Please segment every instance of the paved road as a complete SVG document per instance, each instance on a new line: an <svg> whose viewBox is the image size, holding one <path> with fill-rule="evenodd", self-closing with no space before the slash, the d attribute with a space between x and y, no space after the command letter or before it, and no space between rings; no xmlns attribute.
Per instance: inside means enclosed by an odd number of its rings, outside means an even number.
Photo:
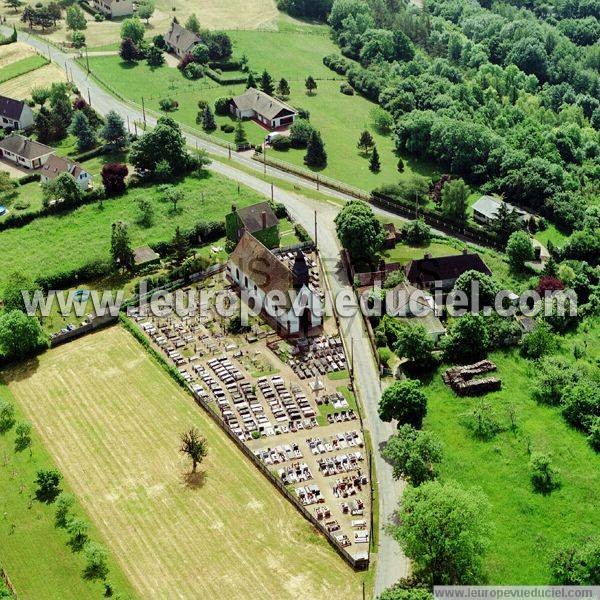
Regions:
<svg viewBox="0 0 600 600"><path fill-rule="evenodd" d="M381 390L379 377L361 316L342 320L342 332L348 345L353 345L355 374L359 393L366 413L366 425L370 432L374 448L374 456L379 487L380 523L383 527L398 504L404 485L393 480L391 467L381 459L379 449L394 431L394 426L380 421L377 414L377 405ZM293 218L309 231L314 231L315 214L318 215L318 241L320 251L334 297L342 290L352 289L339 262L340 248L332 221L340 209L333 203L320 202L282 189L274 186L275 199L285 205ZM66 54L36 38L23 33L18 33L19 40L29 44L65 69L84 97L88 95L94 108L103 115L112 109L124 118L140 122L143 118L141 112L116 98L99 86ZM381 529L380 533L375 590L376 595L409 573L409 562L402 554L396 542ZM271 185L259 178L235 168L236 161L258 172L262 172L263 166L250 159L234 155L231 161L224 163L214 160L209 169L247 186L266 196L271 195ZM213 154L226 158L228 150L186 133L189 145L207 149ZM267 167L267 172L298 186L315 189L314 184L296 176ZM350 196L321 187L322 192L336 199L351 200ZM155 119L147 115L147 122L154 125ZM388 215L397 219L397 215ZM389 214L378 210L382 214Z"/></svg>

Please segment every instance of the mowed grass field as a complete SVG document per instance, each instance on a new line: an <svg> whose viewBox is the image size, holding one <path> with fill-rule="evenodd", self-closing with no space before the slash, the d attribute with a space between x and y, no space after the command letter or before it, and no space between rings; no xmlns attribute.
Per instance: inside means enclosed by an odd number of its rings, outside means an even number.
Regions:
<svg viewBox="0 0 600 600"><path fill-rule="evenodd" d="M14 78L28 73L48 64L48 59L37 54L35 55L20 59L5 66L0 68L0 83L7 81Z"/></svg>
<svg viewBox="0 0 600 600"><path fill-rule="evenodd" d="M24 365L4 375L12 394L35 427L67 480L105 538L107 544L141 598L233 598L240 599L329 598L357 599L363 596L359 578L297 512L240 453L215 423L185 394L147 354L128 332L117 326L40 355L38 364ZM191 466L179 451L179 435L192 425L197 427L208 440L209 454L201 466L203 477L197 485L190 487L184 479Z"/></svg>
<svg viewBox="0 0 600 600"><path fill-rule="evenodd" d="M85 205L69 213L39 218L22 227L3 231L0 237L0 257L11 268L0 271L0 288L8 274L14 270L23 272L34 278L38 276L76 268L96 259L108 259L110 251L111 227L115 221L122 220L130 224L129 233L133 247L171 240L177 226L188 228L203 220L223 220L226 213L230 212L232 203L243 206L262 201L264 197L241 185L239 196L236 183L211 173L206 173L204 179L188 177L176 186L184 191L184 199L179 202L177 212L173 213L172 204L163 202L158 187L133 188L120 197L105 200L101 206L97 203ZM154 220L151 227L145 228L137 223L139 213L138 201L143 198L148 199L154 208Z"/></svg>
<svg viewBox="0 0 600 600"><path fill-rule="evenodd" d="M444 444L444 458L441 470L441 478L456 480L466 487L479 486L491 501L492 540L485 561L489 582L495 584L547 584L550 580L548 561L553 551L562 543L575 542L597 532L600 527L600 505L597 498L600 485L600 455L592 450L581 433L568 426L557 409L537 404L530 396L536 365L523 359L515 351L493 353L489 358L499 367L496 375L502 379L503 390L486 395L484 401L493 405L501 422L508 424L507 407L512 404L516 409L518 428L516 434L506 430L487 442L475 440L461 422L464 414L477 405L479 399L458 397L442 382L440 369L425 388L428 399L428 412L425 422L425 428L436 432ZM561 488L545 496L533 492L529 476L529 449L551 454L554 465L560 470L563 483ZM575 339L586 339L588 360L593 363L600 355L598 328L600 323L596 320L595 328L562 339L563 355L573 361L572 348Z"/></svg>
<svg viewBox="0 0 600 600"><path fill-rule="evenodd" d="M42 600L79 600L90 598L101 598L104 591L102 583L85 581L81 576L85 561L81 553L73 554L66 543L68 537L65 531L54 526L55 505L46 505L32 499L35 491L35 480L38 469L56 468L38 434L33 431L31 453L27 450L15 454L14 447L15 434L14 429L0 435L0 515L0 563L15 587L19 598ZM115 592L125 597L132 597L135 593L112 556L110 556L108 564L110 571L108 579L112 584ZM26 419L3 380L0 371L0 398L12 403L16 408L16 422L21 422ZM97 528L92 523L88 535L96 542L105 543ZM73 513L90 521L78 503L73 508ZM67 492L73 492L63 480L60 487Z"/></svg>

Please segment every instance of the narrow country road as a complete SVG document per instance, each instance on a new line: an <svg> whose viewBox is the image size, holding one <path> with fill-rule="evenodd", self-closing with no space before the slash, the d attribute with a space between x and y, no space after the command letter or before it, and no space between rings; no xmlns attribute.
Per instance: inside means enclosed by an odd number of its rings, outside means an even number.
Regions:
<svg viewBox="0 0 600 600"><path fill-rule="evenodd" d="M376 596L400 578L408 575L409 564L395 540L385 533L384 528L400 499L404 484L393 480L391 467L381 458L380 449L394 431L394 425L380 421L376 410L381 391L379 377L361 315L341 320L342 332L348 347L352 346L354 350L354 365L358 392L365 411L365 424L371 435L379 492L380 529L375 588ZM309 232L314 231L315 215L317 215L318 245L334 298L342 290L352 290L340 262L340 248L333 221L340 208L334 204L318 201L274 186L275 199L285 205L291 216ZM18 40L28 44L63 68L78 87L82 95L89 98L94 109L103 115L112 109L131 122L144 120L141 112L115 97L101 87L68 55L35 37L19 31ZM208 169L251 188L267 197L271 196L271 184L232 166L237 162L259 173L263 172L263 165L234 153L227 164L214 160ZM187 133L185 137L190 145L205 149L214 154L228 159L228 150ZM315 189L315 184L288 173L268 167L266 172L300 187ZM339 200L350 200L354 198L321 186L323 193ZM377 210L379 214L398 219L396 215ZM146 121L151 125L155 124L155 119L147 114Z"/></svg>

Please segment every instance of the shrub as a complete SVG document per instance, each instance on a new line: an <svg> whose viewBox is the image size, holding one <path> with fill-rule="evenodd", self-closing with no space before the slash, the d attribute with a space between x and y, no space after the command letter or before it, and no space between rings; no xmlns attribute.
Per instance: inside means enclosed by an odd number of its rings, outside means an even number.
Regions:
<svg viewBox="0 0 600 600"><path fill-rule="evenodd" d="M353 96L354 94L354 90L351 85L346 82L343 82L340 86L340 92L346 95Z"/></svg>
<svg viewBox="0 0 600 600"><path fill-rule="evenodd" d="M235 129L235 127L231 124L222 124L220 128L223 132L228 133L233 133Z"/></svg>
<svg viewBox="0 0 600 600"><path fill-rule="evenodd" d="M522 341L520 350L523 357L531 359L537 359L547 354L554 352L558 345L556 338L545 323L538 323L534 330L524 336Z"/></svg>
<svg viewBox="0 0 600 600"><path fill-rule="evenodd" d="M292 148L306 148L309 140L314 130L313 126L305 119L299 118L294 122L290 128L290 140Z"/></svg>
<svg viewBox="0 0 600 600"><path fill-rule="evenodd" d="M275 150L280 151L285 151L289 150L292 144L289 136L279 136L272 141L271 145Z"/></svg>
<svg viewBox="0 0 600 600"><path fill-rule="evenodd" d="M204 74L204 71L202 66L196 63L187 64L183 70L183 75L188 79L192 80L196 80L202 78Z"/></svg>
<svg viewBox="0 0 600 600"><path fill-rule="evenodd" d="M389 348L385 347L379 347L378 350L378 354L380 363L386 367L388 366L389 362L393 356L392 352Z"/></svg>
<svg viewBox="0 0 600 600"><path fill-rule="evenodd" d="M230 110L229 110L231 99L230 97L222 97L215 100L214 104L215 114L222 116L229 114Z"/></svg>
<svg viewBox="0 0 600 600"><path fill-rule="evenodd" d="M560 486L560 476L559 472L552 464L549 456L541 453L536 452L532 454L529 466L531 481L535 491L545 494L549 493Z"/></svg>
<svg viewBox="0 0 600 600"><path fill-rule="evenodd" d="M347 59L342 56L335 54L331 54L323 57L323 64L328 68L341 75L345 75L349 69L352 63Z"/></svg>
<svg viewBox="0 0 600 600"><path fill-rule="evenodd" d="M430 244L431 236L431 229L421 218L416 220L407 222L403 225L401 232L403 240L410 245L417 246Z"/></svg>
<svg viewBox="0 0 600 600"><path fill-rule="evenodd" d="M105 16L101 13L96 13L94 16L94 20L97 22L102 22L105 20Z"/></svg>
<svg viewBox="0 0 600 600"><path fill-rule="evenodd" d="M159 105L161 109L166 112L171 112L175 110L179 107L179 102L171 98L164 98L159 101Z"/></svg>

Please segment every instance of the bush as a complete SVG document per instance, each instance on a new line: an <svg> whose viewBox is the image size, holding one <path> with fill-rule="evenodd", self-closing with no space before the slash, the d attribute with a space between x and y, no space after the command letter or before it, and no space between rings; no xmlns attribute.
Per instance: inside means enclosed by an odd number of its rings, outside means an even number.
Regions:
<svg viewBox="0 0 600 600"><path fill-rule="evenodd" d="M101 13L96 13L94 16L94 20L97 22L101 22L105 21L105 16Z"/></svg>
<svg viewBox="0 0 600 600"><path fill-rule="evenodd" d="M187 64L183 70L183 75L188 79L192 80L196 80L202 78L204 74L204 71L202 66L196 63Z"/></svg>
<svg viewBox="0 0 600 600"><path fill-rule="evenodd" d="M160 109L166 112L171 112L179 108L179 102L171 98L163 98L159 102Z"/></svg>
<svg viewBox="0 0 600 600"><path fill-rule="evenodd" d="M410 245L416 246L427 245L431 240L431 229L421 218L416 220L407 222L403 225L401 232L403 240Z"/></svg>
<svg viewBox="0 0 600 600"><path fill-rule="evenodd" d="M521 345L520 351L522 356L529 359L538 359L547 354L554 352L558 346L556 338L545 323L538 323L534 330L524 336Z"/></svg>
<svg viewBox="0 0 600 600"><path fill-rule="evenodd" d="M349 69L352 63L344 57L336 54L332 54L324 57L323 60L323 64L328 68L341 75L345 75Z"/></svg>
<svg viewBox="0 0 600 600"><path fill-rule="evenodd" d="M233 133L235 129L235 127L231 124L222 124L220 128L223 132L228 133Z"/></svg>
<svg viewBox="0 0 600 600"><path fill-rule="evenodd" d="M343 82L340 86L340 92L346 95L353 96L354 94L354 89L347 82Z"/></svg>
<svg viewBox="0 0 600 600"><path fill-rule="evenodd" d="M388 367L389 362L393 356L392 352L389 348L385 347L379 347L378 350L379 361L383 366Z"/></svg>
<svg viewBox="0 0 600 600"><path fill-rule="evenodd" d="M292 144L289 136L278 136L273 140L271 144L272 148L278 151L288 151L291 147Z"/></svg>
<svg viewBox="0 0 600 600"><path fill-rule="evenodd" d="M290 140L292 148L306 148L309 140L314 130L313 126L305 119L299 118L294 122L290 128Z"/></svg>
<svg viewBox="0 0 600 600"><path fill-rule="evenodd" d="M216 99L214 104L215 114L222 116L228 115L230 111L229 106L230 108L231 98L229 97L223 97Z"/></svg>
<svg viewBox="0 0 600 600"><path fill-rule="evenodd" d="M549 456L538 452L532 454L529 466L531 480L534 490L540 493L547 494L560 486L560 477L559 472L552 464Z"/></svg>

